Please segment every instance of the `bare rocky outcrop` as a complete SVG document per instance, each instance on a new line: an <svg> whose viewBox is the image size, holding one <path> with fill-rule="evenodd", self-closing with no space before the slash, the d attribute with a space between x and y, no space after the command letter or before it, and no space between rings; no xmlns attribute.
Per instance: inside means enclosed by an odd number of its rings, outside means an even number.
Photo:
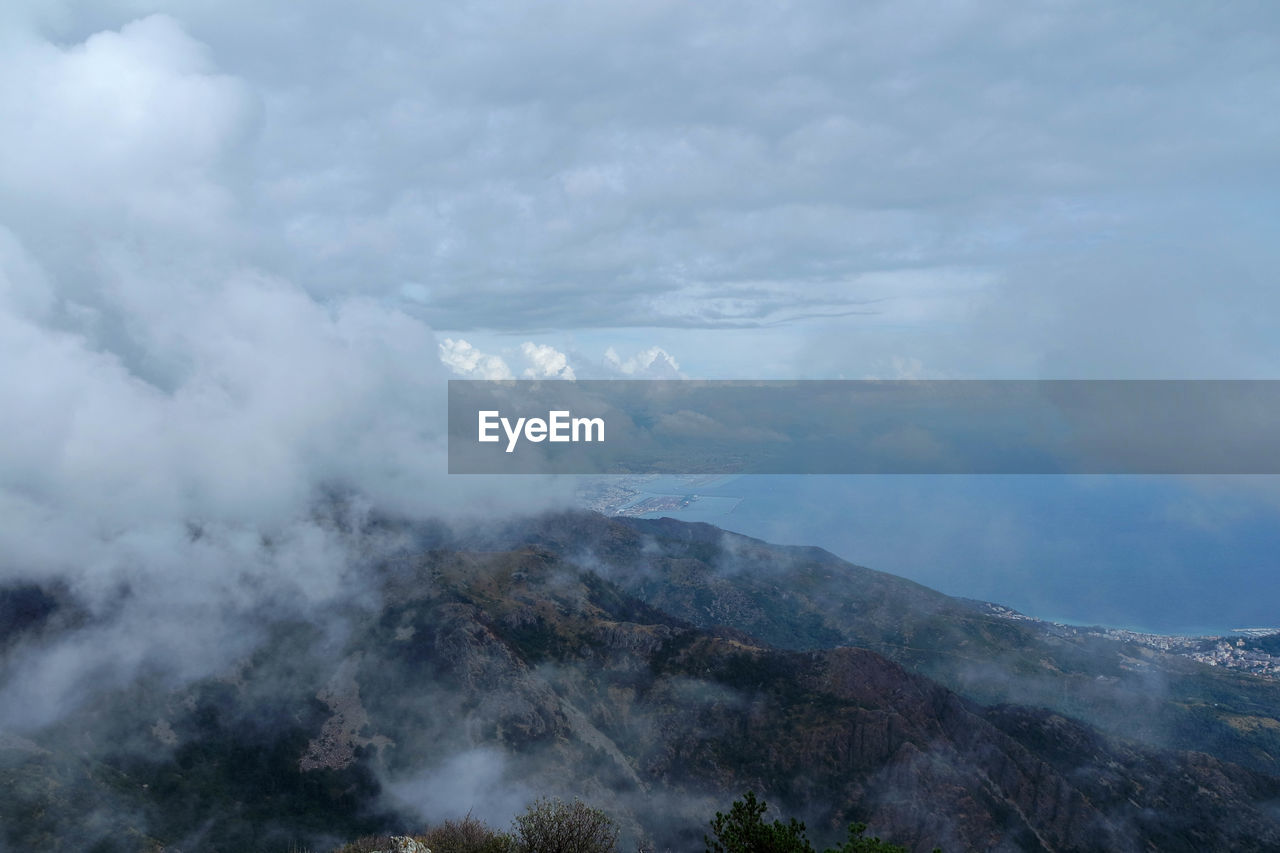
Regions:
<svg viewBox="0 0 1280 853"><path fill-rule="evenodd" d="M433 853L425 844L407 836L394 836L390 838L391 846L385 850L377 851L377 853Z"/></svg>
<svg viewBox="0 0 1280 853"><path fill-rule="evenodd" d="M328 684L316 694L316 698L325 703L332 712L318 736L310 741L304 754L299 760L299 767L303 772L324 769L342 769L356 761L356 749L372 745L379 753L395 742L379 733L369 736L362 734L369 725L369 717L361 701L359 686L355 677L360 660L359 654L344 659Z"/></svg>

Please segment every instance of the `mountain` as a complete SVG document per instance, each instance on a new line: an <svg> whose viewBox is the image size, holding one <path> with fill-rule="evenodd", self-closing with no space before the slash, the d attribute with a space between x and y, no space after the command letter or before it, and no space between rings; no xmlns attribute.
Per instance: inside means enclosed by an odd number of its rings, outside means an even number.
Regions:
<svg viewBox="0 0 1280 853"><path fill-rule="evenodd" d="M458 532L437 526L404 524L415 544L373 566L367 579L374 594L332 609L323 620L275 619L255 652L219 676L180 686L147 672L41 730L0 736L0 836L10 849L214 851L324 849L362 833L411 830L432 799L473 796L475 813L542 793L583 796L618 817L628 837L675 850L698 850L710 816L748 788L809 823L813 836L833 842L850 820L867 821L875 833L917 850L1270 850L1280 848L1280 783L1259 755L1245 767L1229 754L1264 746L1242 725L1239 738L1213 738L1196 753L1170 746L1187 732L1144 737L1089 723L1051 703L1020 704L1008 698L1087 678L1108 687L1115 708L1142 682L1114 660L1125 648L1077 642L893 577L846 564L816 549L779 548L700 525L637 521L570 513ZM7 640L15 650L81 623L59 619L62 597L36 598L32 616ZM1235 716L1262 720L1270 683L1237 675ZM1172 690L1222 675L1189 670L1148 705L1190 706ZM1178 673L1182 663L1157 661L1153 671Z"/></svg>
<svg viewBox="0 0 1280 853"><path fill-rule="evenodd" d="M661 520L622 519L614 526L587 525L566 515L530 531L507 531L512 541L532 540L551 547L583 550L585 542L609 564L609 576L627 592L668 613L702 627L730 625L778 648L798 650L850 645L871 649L980 703L1043 706L1087 722L1113 734L1163 748L1201 750L1274 776L1280 773L1280 682L1204 665L1179 655L1163 654L1139 642L1026 618L987 603L949 597L899 577L850 564L818 548L774 546L707 525Z"/></svg>

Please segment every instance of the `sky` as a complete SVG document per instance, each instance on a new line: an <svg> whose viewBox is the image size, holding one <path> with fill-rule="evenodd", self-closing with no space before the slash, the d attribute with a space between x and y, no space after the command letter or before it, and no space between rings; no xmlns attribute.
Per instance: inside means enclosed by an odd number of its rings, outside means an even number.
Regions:
<svg viewBox="0 0 1280 853"><path fill-rule="evenodd" d="M950 2L288 3L17 0L0 10L0 117L0 549L5 577L62 578L102 609L126 586L148 591L138 613L174 608L171 640L188 608L273 595L297 608L344 589L352 547L313 520L317 494L358 495L349 508L452 517L534 508L566 498L563 486L444 477L443 382L449 376L779 378L1276 378L1280 364L1275 226L1280 200L1280 9L1269 3ZM39 691L56 698L77 685L78 667L100 666L89 639ZM265 583L250 596L233 578Z"/></svg>
<svg viewBox="0 0 1280 853"><path fill-rule="evenodd" d="M104 279L218 280L245 270L276 277L324 308L361 298L433 330L451 369L484 375L565 375L550 346L578 376L673 374L753 378L901 376L1055 378L1273 377L1279 353L1267 319L1278 308L1273 287L1280 88L1279 14L1271 3L985 2L803 3L509 3L414 4L20 3L7 12L4 111L24 130L3 142L4 225L51 284L56 309L97 310L100 336L140 374L143 360L165 361L126 319L140 307L102 292Z"/></svg>

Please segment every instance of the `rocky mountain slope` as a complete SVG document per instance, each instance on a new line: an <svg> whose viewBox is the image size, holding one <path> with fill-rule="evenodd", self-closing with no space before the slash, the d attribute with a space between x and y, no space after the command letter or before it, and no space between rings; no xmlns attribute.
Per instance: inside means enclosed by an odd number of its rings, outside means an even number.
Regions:
<svg viewBox="0 0 1280 853"><path fill-rule="evenodd" d="M871 649L980 703L1044 706L1091 723L1111 733L1160 747L1205 751L1272 775L1280 775L1280 682L1204 666L1179 655L1163 654L1141 644L1070 630L1035 620L1010 620L989 604L946 596L902 578L847 563L818 548L772 546L703 524L625 519L614 525L591 525L574 516L562 516L531 529L503 531L510 542L530 541L596 555L609 566L609 576L630 594L698 626L730 625L779 648L807 649L846 644Z"/></svg>
<svg viewBox="0 0 1280 853"><path fill-rule="evenodd" d="M419 526L414 547L378 565L368 581L378 594L333 610L323 623L280 619L255 653L218 677L180 686L143 675L126 689L109 691L47 729L0 736L0 839L13 850L286 850L299 843L320 850L361 833L409 830L442 791L471 789L480 800L531 798L539 793L581 795L618 816L628 837L677 850L697 850L709 816L747 788L808 821L815 837L834 840L850 820L866 820L877 834L919 850L1280 850L1280 784L1259 756L1249 768L1229 760L1231 751L1263 750L1261 739L1212 740L1197 753L1168 748L1180 735L1126 739L1073 718L1067 703L1016 704L1020 678L1073 688L1080 678L1110 684L1116 698L1138 688L1106 649L1078 648L902 580L849 565L816 550L776 548L694 524L610 520L574 513L464 533ZM12 655L57 628L59 608L27 592L29 618L7 640ZM1231 712L1262 719L1269 693L1232 687L1257 705ZM1182 708L1173 683L1157 700Z"/></svg>

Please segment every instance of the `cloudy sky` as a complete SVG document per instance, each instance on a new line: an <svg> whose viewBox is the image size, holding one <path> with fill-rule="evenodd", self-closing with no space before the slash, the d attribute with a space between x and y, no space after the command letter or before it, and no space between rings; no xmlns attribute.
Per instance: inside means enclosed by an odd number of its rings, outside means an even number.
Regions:
<svg viewBox="0 0 1280 853"><path fill-rule="evenodd" d="M290 530L320 488L353 488L374 504L418 513L519 501L480 483L441 483L440 409L445 376L560 376L1085 378L1276 377L1280 369L1277 215L1280 211L1280 8L1271 3L956 2L633 2L283 3L17 0L0 11L0 404L0 541L10 574L78 571L90 587L97 567L161 565L251 553L245 529ZM207 531L202 556L186 553L191 523ZM324 548L298 531L298 564Z"/></svg>
<svg viewBox="0 0 1280 853"><path fill-rule="evenodd" d="M10 126L0 154L7 259L43 277L46 324L83 337L145 383L172 384L189 347L175 340L185 320L140 319L185 289L204 294L232 276L265 277L331 316L349 301L432 330L452 369L488 375L642 375L651 368L694 376L1273 377L1280 355L1268 320L1280 306L1273 287L1280 111L1280 12L1270 3L935 2L274 4L31 3L6 12L2 108ZM212 323L210 306L185 305ZM11 291L31 290L11 271Z"/></svg>

